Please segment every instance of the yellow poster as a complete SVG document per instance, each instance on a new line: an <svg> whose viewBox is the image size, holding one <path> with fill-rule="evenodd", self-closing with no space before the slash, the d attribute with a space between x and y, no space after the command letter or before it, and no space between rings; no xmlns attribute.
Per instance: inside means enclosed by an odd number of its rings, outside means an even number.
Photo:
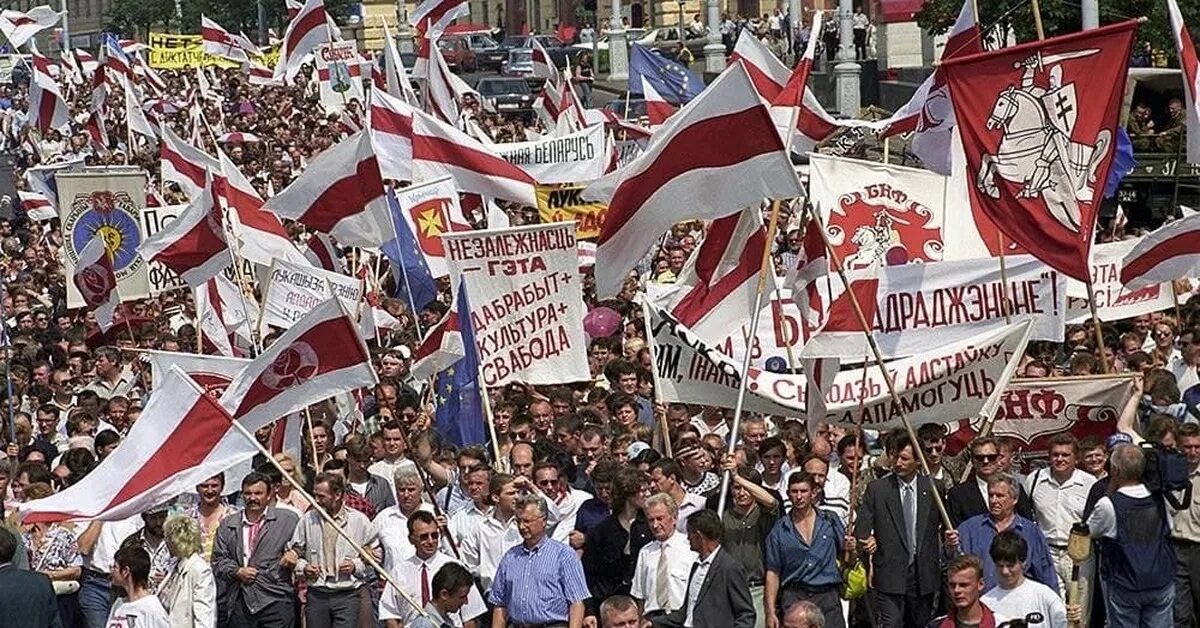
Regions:
<svg viewBox="0 0 1200 628"><path fill-rule="evenodd" d="M607 205L581 199L581 193L586 186L562 185L560 186L537 186L536 193L540 218L543 223L548 223L571 220L576 222L576 234L579 239L599 238L601 229L607 209Z"/></svg>
<svg viewBox="0 0 1200 628"><path fill-rule="evenodd" d="M189 35L158 33L151 33L149 40L149 65L156 69L181 69L199 67L219 67L230 68L237 67L241 64L224 58L204 53L201 35ZM266 67L274 67L279 57L278 47L274 47L256 61Z"/></svg>

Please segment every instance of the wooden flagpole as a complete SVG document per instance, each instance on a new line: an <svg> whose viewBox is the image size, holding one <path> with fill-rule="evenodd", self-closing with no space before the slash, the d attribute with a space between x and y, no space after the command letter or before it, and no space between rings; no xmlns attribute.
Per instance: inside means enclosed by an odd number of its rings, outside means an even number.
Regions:
<svg viewBox="0 0 1200 628"><path fill-rule="evenodd" d="M892 376L885 363L861 306L845 274L840 258L831 245L820 221L819 212L813 211L813 217L829 255L830 262L835 269L850 301L867 340L869 347L902 422L912 442L912 447L919 460L923 474L931 478L931 472L917 435L897 394ZM954 528L940 494L935 486L931 496L947 530Z"/></svg>
<svg viewBox="0 0 1200 628"><path fill-rule="evenodd" d="M643 323L645 327L647 347L650 353L652 365L650 369L654 388L655 401L659 404L664 404L658 373L657 359L658 351L655 337L650 325L651 315L648 301L642 298ZM659 426L663 441L664 452L668 458L673 458L673 453L669 427L664 417Z"/></svg>

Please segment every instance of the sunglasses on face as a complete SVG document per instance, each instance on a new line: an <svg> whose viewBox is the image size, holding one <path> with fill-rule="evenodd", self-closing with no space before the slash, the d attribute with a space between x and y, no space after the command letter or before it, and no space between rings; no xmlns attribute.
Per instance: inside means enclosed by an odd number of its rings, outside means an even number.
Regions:
<svg viewBox="0 0 1200 628"><path fill-rule="evenodd" d="M999 454L977 454L972 457L976 462L985 463L990 463L994 462L999 459Z"/></svg>

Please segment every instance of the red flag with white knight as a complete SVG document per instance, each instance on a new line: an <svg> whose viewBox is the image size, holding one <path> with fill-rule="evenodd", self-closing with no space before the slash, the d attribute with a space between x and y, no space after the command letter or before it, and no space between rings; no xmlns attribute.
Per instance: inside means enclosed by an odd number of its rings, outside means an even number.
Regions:
<svg viewBox="0 0 1200 628"><path fill-rule="evenodd" d="M965 154L968 192L972 205L988 215L1007 236L1051 267L1086 283L1090 274L1089 257L1098 210L1111 163L1129 56L1138 22L1131 21L943 62Z"/></svg>

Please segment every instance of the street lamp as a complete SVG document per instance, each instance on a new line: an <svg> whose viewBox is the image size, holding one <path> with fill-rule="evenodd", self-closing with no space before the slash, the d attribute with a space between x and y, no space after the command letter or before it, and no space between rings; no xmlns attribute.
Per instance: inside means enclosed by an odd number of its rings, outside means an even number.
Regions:
<svg viewBox="0 0 1200 628"><path fill-rule="evenodd" d="M685 0L677 0L679 17L678 22L678 36L682 44L685 40L685 36L684 32L685 24L685 15L684 10L685 4Z"/></svg>

